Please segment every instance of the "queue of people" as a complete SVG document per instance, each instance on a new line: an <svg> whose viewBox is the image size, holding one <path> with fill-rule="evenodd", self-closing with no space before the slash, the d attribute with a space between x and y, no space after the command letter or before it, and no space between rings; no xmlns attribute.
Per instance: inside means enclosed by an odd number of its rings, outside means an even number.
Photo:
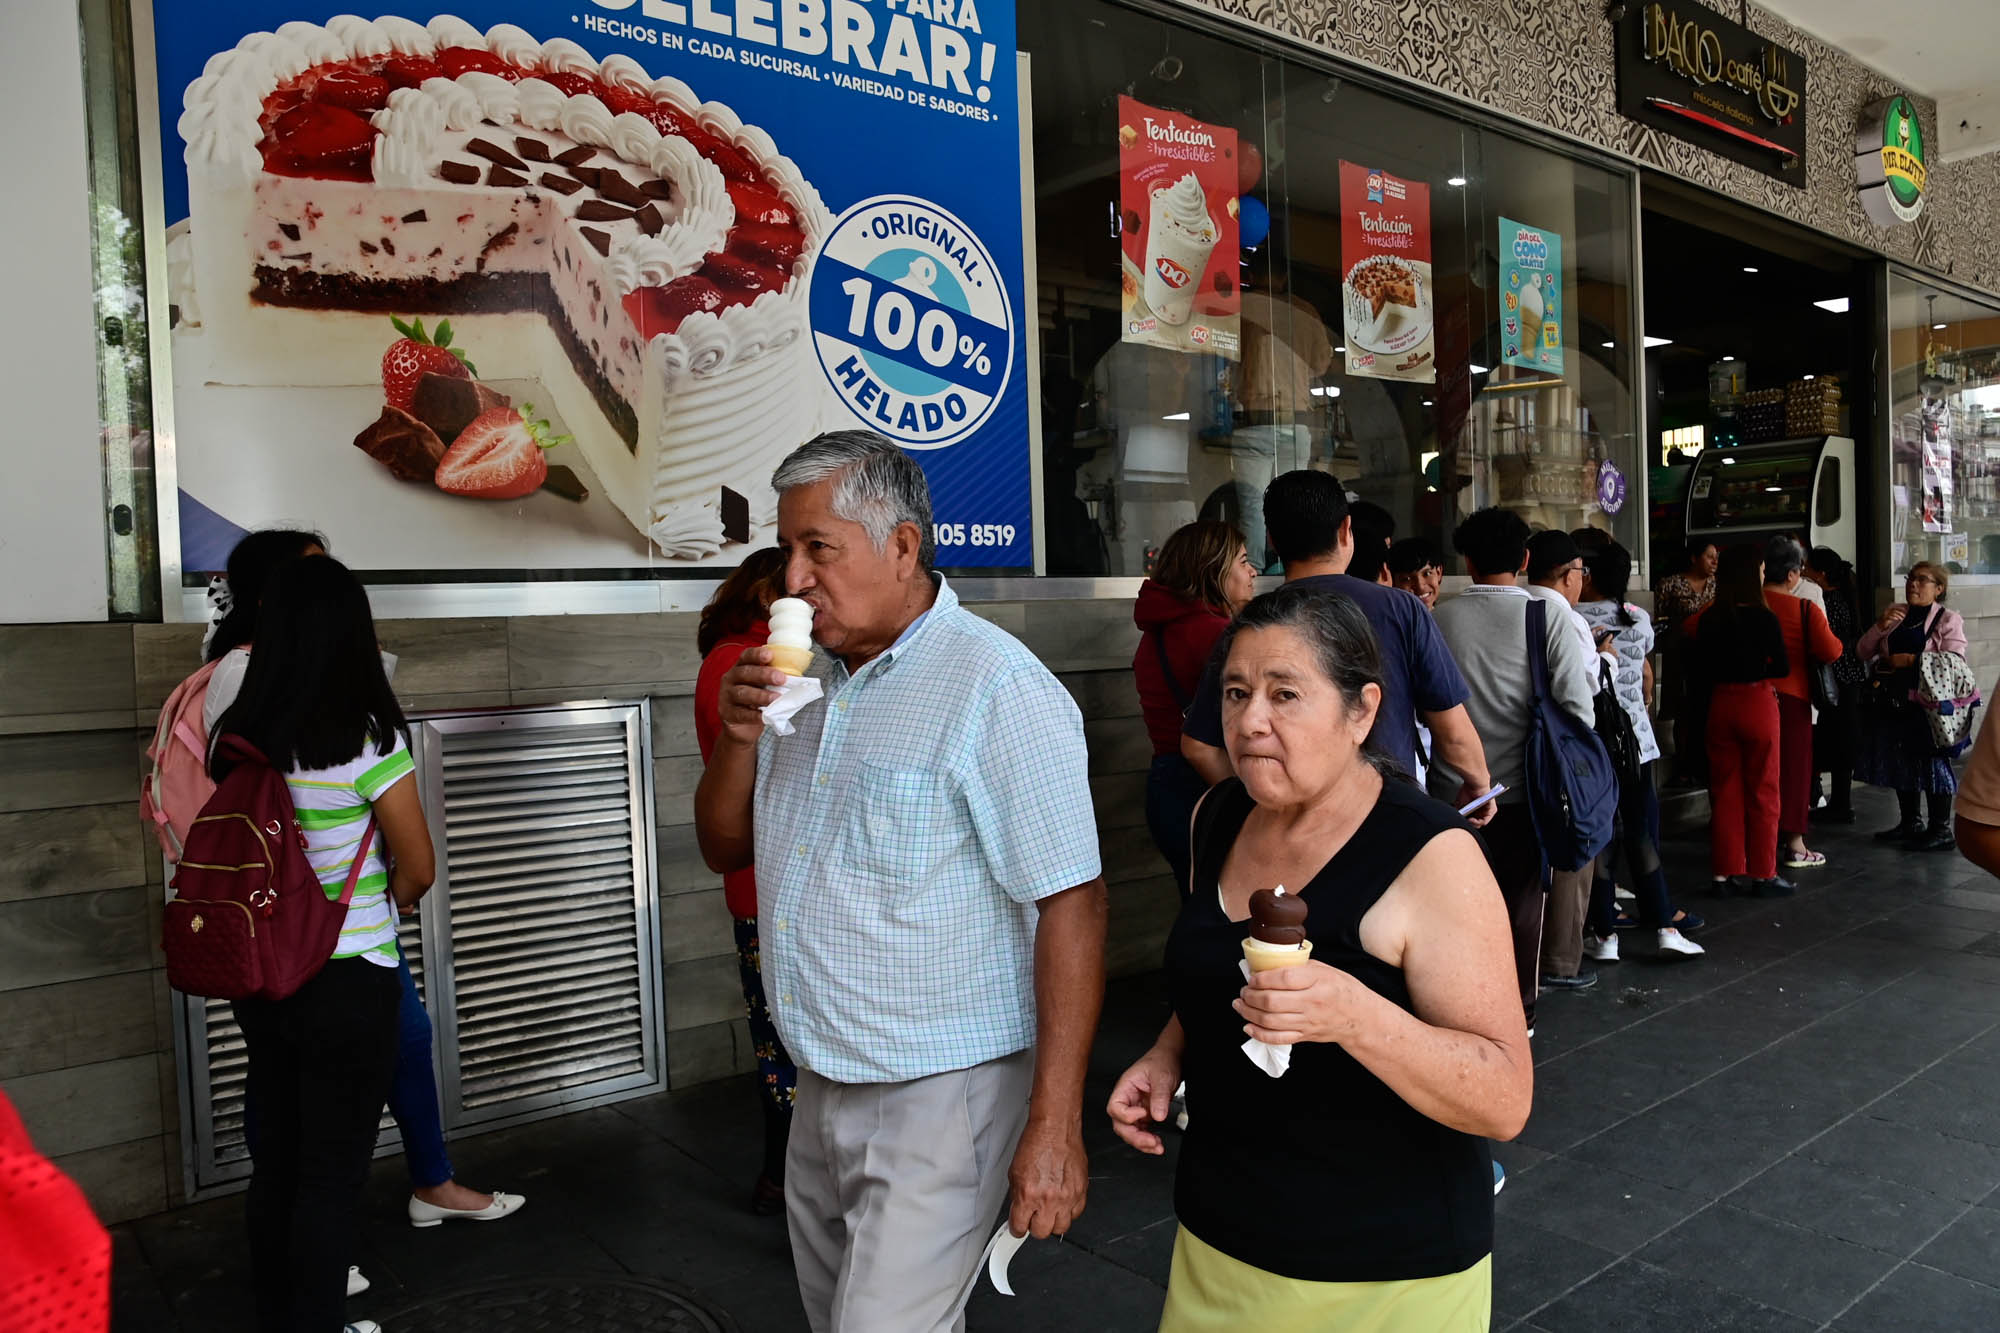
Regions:
<svg viewBox="0 0 2000 1333"><path fill-rule="evenodd" d="M1472 586L1440 598L1444 554L1363 516L1331 475L1298 470L1270 482L1260 512L1285 584L1258 597L1243 534L1224 522L1191 523L1164 543L1136 604L1135 682L1151 745L1146 821L1180 895L1163 962L1172 1014L1155 1044L1120 1077L1106 1111L1119 1138L1148 1155L1184 1095L1174 1260L1161 1328L1488 1326L1494 1196L1505 1176L1487 1149L1527 1121L1538 994L1589 986L1639 930L1664 962L1701 957L1701 916L1677 905L1661 861L1652 658L1670 639L1683 713L1698 728L1715 806L1712 867L1718 891L1780 896L1825 858L1805 845L1820 756L1851 754L1854 776L1897 787L1910 847L1950 846L1953 776L1937 734L1932 656L1965 649L1942 569L1913 569L1906 600L1854 635L1851 568L1793 543L1694 553L1660 628L1628 598L1633 558L1605 532L1540 533L1499 507L1469 514L1450 536ZM801 1298L814 1330L953 1329L961 1320L997 1216L1016 1237L1061 1235L1088 1203L1083 1087L1103 986L1106 901L1080 714L1064 688L1017 640L964 608L934 561L924 472L881 436L845 430L803 444L777 470L779 541L727 577L701 615L696 830L705 861L723 875L757 1061L765 1148L748 1207L786 1216ZM459 1187L437 1136L428 1025L395 937L435 872L403 722L360 584L307 532L250 537L230 564L234 601L207 647L205 736L247 739L284 775L321 885L348 893L339 941L295 996L236 1004L250 1049L253 1179L248 1205L260 1327L377 1333L340 1315L355 1213L382 1105L404 1125L415 1224L507 1217L523 1200ZM1598 746L1617 791L1601 831L1550 828L1550 728ZM1297 963L1252 971L1242 944L1276 885L1290 898ZM769 622L781 597L806 604L816 648L805 679L774 665ZM789 732L768 728L764 709L795 695ZM1295 1181L1293 1207L1243 1182ZM1857 678L1846 704L1813 680ZM1621 908L1615 878L1621 852L1634 906Z"/></svg>

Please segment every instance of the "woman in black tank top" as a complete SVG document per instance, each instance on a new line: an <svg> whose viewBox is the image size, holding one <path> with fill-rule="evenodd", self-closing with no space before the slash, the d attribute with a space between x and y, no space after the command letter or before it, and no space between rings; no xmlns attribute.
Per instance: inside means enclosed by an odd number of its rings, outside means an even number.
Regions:
<svg viewBox="0 0 2000 1333"><path fill-rule="evenodd" d="M1118 1135L1148 1154L1164 1150L1149 1122L1165 1119L1175 1086L1185 1078L1189 1119L1175 1187L1178 1236L1162 1331L1258 1329L1262 1333L1342 1327L1424 1330L1486 1329L1490 1319L1491 1167L1485 1139L1513 1137L1526 1120L1533 1077L1501 896L1465 823L1362 749L1381 695L1376 649L1361 612L1340 595L1285 587L1252 601L1224 639L1224 727L1235 777L1209 792L1194 818L1192 891L1169 938L1166 964L1174 1015L1157 1044L1120 1079L1109 1108ZM1242 949L1251 892L1279 884L1307 903L1311 961L1245 978ZM1247 1037L1290 1048L1289 1070L1274 1079L1242 1050Z"/></svg>

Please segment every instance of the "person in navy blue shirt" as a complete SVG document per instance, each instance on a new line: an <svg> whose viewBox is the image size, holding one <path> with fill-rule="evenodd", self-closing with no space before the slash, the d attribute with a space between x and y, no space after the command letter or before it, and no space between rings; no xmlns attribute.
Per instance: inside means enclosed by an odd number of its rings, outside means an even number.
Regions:
<svg viewBox="0 0 2000 1333"><path fill-rule="evenodd" d="M1347 596L1359 606L1378 639L1383 677L1383 700L1367 741L1409 772L1417 772L1418 744L1416 721L1420 716L1431 732L1434 755L1464 777L1457 804L1464 805L1490 788L1483 747L1464 706L1470 691L1423 601L1408 592L1355 578L1345 572L1354 553L1352 522L1344 486L1330 474L1301 470L1275 477L1264 493L1266 536L1282 562L1286 581ZM1182 753L1212 786L1230 773L1223 742L1219 672L1211 661L1190 706L1182 733ZM1477 826L1491 819L1495 807L1489 802L1468 817Z"/></svg>

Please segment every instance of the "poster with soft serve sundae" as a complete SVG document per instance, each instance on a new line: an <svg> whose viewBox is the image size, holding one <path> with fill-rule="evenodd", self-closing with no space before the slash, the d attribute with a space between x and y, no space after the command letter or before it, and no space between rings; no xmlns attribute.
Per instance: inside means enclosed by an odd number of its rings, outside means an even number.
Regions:
<svg viewBox="0 0 2000 1333"><path fill-rule="evenodd" d="M242 531L287 522L320 529L355 568L466 577L729 567L774 538L773 468L818 431L866 425L911 450L930 476L941 566L1003 569L1032 563L1014 0L810 0L781 4L691 0L513 0L366 18L307 3L155 0L183 568L213 570Z"/></svg>
<svg viewBox="0 0 2000 1333"><path fill-rule="evenodd" d="M1235 359L1240 349L1238 148L1236 132L1122 96L1118 100L1121 195L1120 215L1123 340L1185 352L1211 352Z"/></svg>

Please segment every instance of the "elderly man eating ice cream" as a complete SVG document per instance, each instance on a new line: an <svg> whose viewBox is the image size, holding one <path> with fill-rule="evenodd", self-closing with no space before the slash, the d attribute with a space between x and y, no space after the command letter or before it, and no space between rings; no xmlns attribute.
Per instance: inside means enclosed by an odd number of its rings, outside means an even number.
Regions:
<svg viewBox="0 0 2000 1333"><path fill-rule="evenodd" d="M795 735L766 733L760 713L785 679L763 648L750 648L721 684L722 735L696 795L697 836L712 869L757 865L765 987L781 1037L801 1068L785 1179L791 1244L807 1319L814 1331L921 1333L960 1327L980 1255L1005 1201L1014 1234L1062 1233L1084 1206L1087 1182L1080 1116L1083 1080L1101 998L1105 905L1079 712L1063 687L1017 640L967 611L932 565L931 510L923 471L890 441L864 430L824 434L790 454L774 475L788 590L811 607L816 654L809 670L825 694L792 717Z"/></svg>

